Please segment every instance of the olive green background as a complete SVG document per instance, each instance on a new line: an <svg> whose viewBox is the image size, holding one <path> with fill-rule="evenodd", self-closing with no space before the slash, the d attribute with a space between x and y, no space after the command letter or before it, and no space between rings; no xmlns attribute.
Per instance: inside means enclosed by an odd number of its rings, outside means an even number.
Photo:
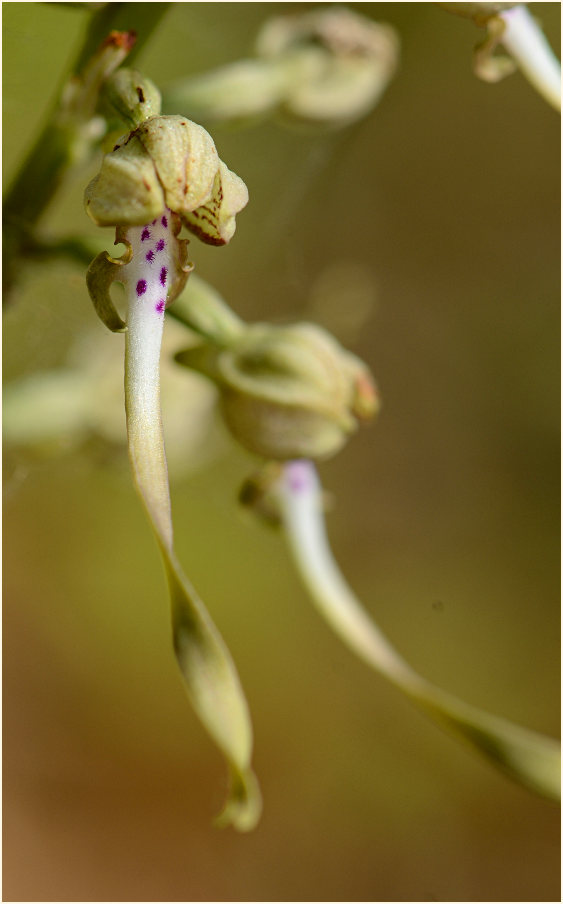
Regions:
<svg viewBox="0 0 563 904"><path fill-rule="evenodd" d="M256 462L222 437L207 462L172 484L177 550L235 656L253 714L256 766L265 800L259 829L247 836L212 828L225 791L224 765L189 708L172 656L164 578L153 538L129 479L124 448L106 452L95 444L44 458L21 448L5 452L4 547L4 900L456 900L559 900L559 814L555 807L517 787L446 735L349 654L313 610L291 567L281 538L238 510L235 494ZM198 273L217 286L237 312L249 320L313 318L332 327L373 368L384 405L377 423L361 431L339 456L319 469L332 498L328 529L338 558L353 586L393 643L422 674L474 704L551 735L559 732L559 425L560 119L518 73L496 86L480 82L471 73L471 51L483 32L431 4L351 4L370 17L397 25L402 41L401 68L373 114L346 130L326 133L270 121L245 129L214 127L219 154L249 186L250 200L228 248L189 247ZM4 177L6 186L45 117L89 16L73 5L4 3ZM75 334L97 327L79 266L61 262L30 269L4 321L4 380L62 363ZM263 18L315 4L175 3L137 62L159 84L247 55ZM93 167L70 182L43 221L47 232L88 235L111 247L111 230L96 230L83 213L82 193ZM559 47L559 3L532 4L554 47ZM346 321L371 299L371 313L355 332Z"/></svg>

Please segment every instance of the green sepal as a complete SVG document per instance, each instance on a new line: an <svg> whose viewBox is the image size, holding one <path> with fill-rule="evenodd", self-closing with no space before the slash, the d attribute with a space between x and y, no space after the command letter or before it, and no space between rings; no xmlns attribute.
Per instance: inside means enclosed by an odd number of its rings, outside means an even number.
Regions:
<svg viewBox="0 0 563 904"><path fill-rule="evenodd" d="M219 160L219 167L214 179L211 197L206 203L194 209L181 212L183 221L188 229L204 242L213 245L220 245L227 244L234 234L236 227L236 214L248 204L248 190L243 180L227 168L223 162Z"/></svg>
<svg viewBox="0 0 563 904"><path fill-rule="evenodd" d="M86 281L89 294L98 315L107 328L114 332L123 332L128 328L117 311L110 295L110 287L113 282L120 279L121 268L130 261L132 253L130 244L126 241L122 232L117 229L116 243L120 242L126 244L126 250L122 258L113 258L105 251L100 253L89 266L86 276Z"/></svg>

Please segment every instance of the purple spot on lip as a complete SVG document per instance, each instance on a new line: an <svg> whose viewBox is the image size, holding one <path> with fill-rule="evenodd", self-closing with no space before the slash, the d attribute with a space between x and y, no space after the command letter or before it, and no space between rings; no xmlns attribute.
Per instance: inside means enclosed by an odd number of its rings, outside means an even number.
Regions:
<svg viewBox="0 0 563 904"><path fill-rule="evenodd" d="M151 224L151 225L155 225L157 221L157 219L154 219Z"/></svg>
<svg viewBox="0 0 563 904"><path fill-rule="evenodd" d="M136 292L138 296L139 296L143 295L146 291L147 287L147 283L146 280L139 280L137 283L136 288Z"/></svg>
<svg viewBox="0 0 563 904"><path fill-rule="evenodd" d="M142 232L141 237L141 241L145 241L150 238L150 233L149 228L145 227Z"/></svg>
<svg viewBox="0 0 563 904"><path fill-rule="evenodd" d="M162 216L161 221L162 226L165 228L169 227L168 226L168 222L166 216Z"/></svg>
<svg viewBox="0 0 563 904"><path fill-rule="evenodd" d="M160 273L160 282L162 286L165 286L166 282L167 274L167 269L166 267L162 267Z"/></svg>
<svg viewBox="0 0 563 904"><path fill-rule="evenodd" d="M156 244L155 249L156 247L156 251L161 251L165 248L165 243L164 239L160 239Z"/></svg>
<svg viewBox="0 0 563 904"><path fill-rule="evenodd" d="M298 493L308 489L310 481L308 462L296 460L290 463L286 467L286 472L290 489L294 492Z"/></svg>
<svg viewBox="0 0 563 904"><path fill-rule="evenodd" d="M160 314L164 311L166 303L164 299L160 299L157 303L155 307L156 312Z"/></svg>
<svg viewBox="0 0 563 904"><path fill-rule="evenodd" d="M150 250L146 253L146 257L145 255L147 261L151 263L154 258L154 252L151 250Z"/></svg>

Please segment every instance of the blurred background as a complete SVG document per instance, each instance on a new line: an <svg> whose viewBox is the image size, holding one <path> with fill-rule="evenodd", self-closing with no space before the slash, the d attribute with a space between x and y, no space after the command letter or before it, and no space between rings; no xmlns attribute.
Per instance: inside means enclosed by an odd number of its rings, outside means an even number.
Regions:
<svg viewBox="0 0 563 904"><path fill-rule="evenodd" d="M30 268L4 318L4 385L33 373L55 370L81 358L84 343L100 351L87 359L99 379L115 370L102 407L120 412L114 433L92 430L83 442L9 443L4 458L4 900L499 900L559 900L559 815L556 808L510 782L436 727L348 652L315 613L291 566L281 538L238 509L237 488L257 463L232 443L214 417L202 381L180 372L180 397L200 412L183 426L189 447L171 468L177 551L234 655L251 707L255 732L255 765L264 796L264 816L256 831L246 836L212 828L226 789L223 763L189 708L172 655L165 584L156 546L129 477L121 411L121 337L105 331L92 310L80 265L61 261ZM471 51L484 34L471 23L430 4L361 4L351 7L398 29L402 45L400 69L373 113L348 128L329 132L268 121L246 128L215 126L212 133L221 156L248 184L251 200L228 247L189 246L196 267L246 320L312 319L326 326L374 369L383 400L381 416L320 470L333 501L327 525L338 560L360 598L396 647L420 673L471 703L548 734L559 734L559 426L560 118L518 73L493 86L473 77ZM4 4L4 180L8 186L75 56L90 13L74 4ZM314 7L298 3L174 3L136 63L159 85L251 54L254 36L265 17ZM69 182L42 224L51 235L81 234L111 248L112 230L97 230L83 213L82 192L99 162ZM534 3L551 45L559 48L560 4ZM171 406L170 435L185 414Z"/></svg>

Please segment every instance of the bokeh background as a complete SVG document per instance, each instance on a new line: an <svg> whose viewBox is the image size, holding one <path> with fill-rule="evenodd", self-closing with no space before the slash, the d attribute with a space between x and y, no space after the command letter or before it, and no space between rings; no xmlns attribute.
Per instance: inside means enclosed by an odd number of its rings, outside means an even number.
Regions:
<svg viewBox="0 0 563 904"><path fill-rule="evenodd" d="M256 766L265 801L259 829L246 837L212 828L225 791L224 765L189 708L172 657L164 579L157 549L129 479L124 446L96 438L39 449L10 445L4 453L4 900L33 900L559 900L559 815L556 808L508 781L440 730L349 654L311 608L278 535L239 510L236 490L257 464L212 422L172 478L177 550L234 654L254 717ZM329 532L344 573L392 642L422 674L474 704L548 734L559 732L559 225L560 119L519 74L490 86L471 75L471 51L483 34L472 24L427 3L351 5L401 32L401 69L373 113L348 129L326 134L269 121L247 129L213 128L220 155L248 184L251 200L230 246L219 249L190 245L196 267L247 320L311 318L330 327L373 368L384 400L380 418L320 471L332 498ZM8 3L3 5L5 186L40 127L90 15L73 4ZM78 265L60 262L30 269L4 319L4 383L62 366L83 336L94 336L101 353L119 361L123 342L96 322ZM298 3L174 3L137 62L159 85L250 54L254 35L265 17L312 6ZM95 230L82 211L82 191L94 168L73 178L43 221L51 235L82 234L110 247L111 230ZM560 4L536 2L533 7L554 47L559 47ZM115 405L123 391L116 367ZM186 396L201 389L186 378Z"/></svg>

